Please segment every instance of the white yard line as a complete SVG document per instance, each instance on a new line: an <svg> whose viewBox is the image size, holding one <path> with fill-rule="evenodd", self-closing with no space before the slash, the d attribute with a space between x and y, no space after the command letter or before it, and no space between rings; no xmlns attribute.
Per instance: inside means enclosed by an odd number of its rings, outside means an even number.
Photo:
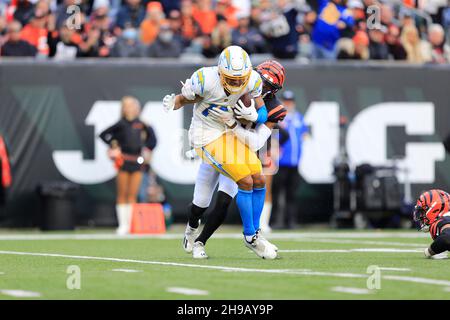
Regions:
<svg viewBox="0 0 450 320"><path fill-rule="evenodd" d="M345 287L337 286L339 287L334 287L330 289L331 291L343 293L347 293L360 295L371 294L372 292L371 290L363 288L359 288Z"/></svg>
<svg viewBox="0 0 450 320"><path fill-rule="evenodd" d="M310 242L328 243L337 244L355 244L380 245L396 246L415 247L426 246L426 244L416 243L393 242L379 241L358 240L334 239L311 238L306 238L302 239L295 239L292 241L305 242L305 241Z"/></svg>
<svg viewBox="0 0 450 320"><path fill-rule="evenodd" d="M176 293L186 295L209 295L209 292L205 290L196 289L190 288L174 287L170 287L166 289L166 291L172 293Z"/></svg>
<svg viewBox="0 0 450 320"><path fill-rule="evenodd" d="M29 291L21 290L1 289L0 290L0 294L1 294L13 297L24 298L34 298L41 297L41 293Z"/></svg>
<svg viewBox="0 0 450 320"><path fill-rule="evenodd" d="M298 249L284 250L280 250L277 252L286 253L345 253L360 252L371 253L375 252L386 253L415 253L422 252L422 249L409 249L389 248L358 248L354 249Z"/></svg>
<svg viewBox="0 0 450 320"><path fill-rule="evenodd" d="M132 273L136 273L143 272L142 270L128 269L112 269L111 271L117 272Z"/></svg>
<svg viewBox="0 0 450 320"><path fill-rule="evenodd" d="M158 265L195 268L200 269L206 269L224 271L232 271L258 273L281 274L286 274L308 276L337 277L342 278L367 278L367 274L341 273L327 272L309 271L286 269L257 269L251 268L229 267L223 266L203 265L180 263L156 261L152 261L129 259L115 258L105 257L85 256L72 255L48 253L23 252L9 251L0 251L0 254L9 255L37 256L42 257L50 257L74 259L87 260L131 263L153 265ZM450 281L435 279L413 277L391 276L386 275L381 277L388 280L428 284L440 286L450 287Z"/></svg>
<svg viewBox="0 0 450 320"><path fill-rule="evenodd" d="M383 271L394 271L405 272L409 272L412 270L409 268L404 268L388 267L380 267L379 265L379 269Z"/></svg>
<svg viewBox="0 0 450 320"><path fill-rule="evenodd" d="M183 235L182 233L175 234L153 235L135 235L119 236L113 233L76 234L70 233L66 234L6 234L0 235L0 240L85 240L114 240L123 239L127 240L132 239L161 239L165 240L182 239ZM353 233L343 232L325 232L289 233L279 233L275 232L267 235L266 237L270 239L277 240L313 239L322 238L350 239L373 238L379 239L388 238L397 238L414 239L427 238L427 235L423 233L415 233L389 232L389 233L373 231L374 232L357 232ZM221 239L242 239L242 233L220 233L214 235L214 238Z"/></svg>

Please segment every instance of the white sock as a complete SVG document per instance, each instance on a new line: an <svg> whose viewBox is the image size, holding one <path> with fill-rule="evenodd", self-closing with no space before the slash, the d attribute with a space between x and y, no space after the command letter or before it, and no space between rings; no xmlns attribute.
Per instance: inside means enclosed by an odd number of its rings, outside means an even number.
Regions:
<svg viewBox="0 0 450 320"><path fill-rule="evenodd" d="M120 234L126 234L129 232L128 213L128 204L118 204L116 205L116 209L118 224L117 233Z"/></svg>
<svg viewBox="0 0 450 320"><path fill-rule="evenodd" d="M245 240L249 243L251 243L253 239L254 235L249 236L245 235Z"/></svg>
<svg viewBox="0 0 450 320"><path fill-rule="evenodd" d="M132 214L133 205L131 204L126 204L126 214L127 232L129 233L131 228Z"/></svg>
<svg viewBox="0 0 450 320"><path fill-rule="evenodd" d="M272 203L270 202L265 202L264 205L260 220L260 226L263 231L269 231L270 229L269 223L271 214L272 207Z"/></svg>

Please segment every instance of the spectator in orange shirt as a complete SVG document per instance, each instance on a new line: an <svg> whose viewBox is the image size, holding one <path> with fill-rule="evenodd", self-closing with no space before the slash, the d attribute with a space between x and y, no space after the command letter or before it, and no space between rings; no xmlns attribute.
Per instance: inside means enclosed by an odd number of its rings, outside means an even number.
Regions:
<svg viewBox="0 0 450 320"><path fill-rule="evenodd" d="M159 34L161 22L164 20L163 8L160 2L152 1L147 4L147 11L146 16L140 27L141 35L141 43L148 45L153 43Z"/></svg>
<svg viewBox="0 0 450 320"><path fill-rule="evenodd" d="M193 11L193 16L196 22L198 23L203 34L211 34L216 26L217 22L216 12L212 8L211 0L197 0L197 6L194 6Z"/></svg>
<svg viewBox="0 0 450 320"><path fill-rule="evenodd" d="M217 1L216 10L216 14L224 16L230 28L235 29L238 25L238 21L236 17L237 9L231 4L231 0L219 0Z"/></svg>
<svg viewBox="0 0 450 320"><path fill-rule="evenodd" d="M194 19L193 14L194 7L191 0L183 0L181 3L182 36L187 42L189 42L200 35L200 27L196 20Z"/></svg>
<svg viewBox="0 0 450 320"><path fill-rule="evenodd" d="M21 36L22 40L28 41L32 45L38 50L38 54L44 56L48 56L49 50L47 42L47 38L48 34L47 25L48 13L37 8L34 12L33 16L28 24L22 29Z"/></svg>

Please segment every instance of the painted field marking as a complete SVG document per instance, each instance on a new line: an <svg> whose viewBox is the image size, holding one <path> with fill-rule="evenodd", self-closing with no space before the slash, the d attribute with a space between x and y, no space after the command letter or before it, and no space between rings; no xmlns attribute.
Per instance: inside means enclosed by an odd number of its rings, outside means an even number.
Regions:
<svg viewBox="0 0 450 320"><path fill-rule="evenodd" d="M360 288L345 287L337 286L339 287L335 287L331 288L331 291L343 293L355 294L360 295L371 294L372 292L372 291L368 289Z"/></svg>
<svg viewBox="0 0 450 320"><path fill-rule="evenodd" d="M450 292L450 287L447 287L445 288L444 289L445 292Z"/></svg>
<svg viewBox="0 0 450 320"><path fill-rule="evenodd" d="M176 293L186 295L209 295L209 292L204 290L190 288L174 287L170 287L166 289L166 291L172 293Z"/></svg>
<svg viewBox="0 0 450 320"><path fill-rule="evenodd" d="M21 290L1 289L0 290L0 294L1 294L13 297L24 298L32 298L41 297L41 293L29 291Z"/></svg>
<svg viewBox="0 0 450 320"><path fill-rule="evenodd" d="M374 241L361 240L329 239L325 239L317 238L319 239L309 238L305 238L303 239L294 239L293 241L303 242L307 241L311 241L323 243L344 244L357 244L362 245L360 244L377 245L385 245L412 247L417 247L426 246L426 244L424 243L412 243L396 242Z"/></svg>
<svg viewBox="0 0 450 320"><path fill-rule="evenodd" d="M405 272L409 272L412 270L409 268L404 268L388 267L379 267L380 270L385 271L394 271Z"/></svg>
<svg viewBox="0 0 450 320"><path fill-rule="evenodd" d="M113 269L110 271L119 272L132 273L136 273L143 272L142 270L126 269Z"/></svg>
<svg viewBox="0 0 450 320"><path fill-rule="evenodd" d="M422 249L411 249L389 248L357 248L355 249L298 249L278 250L278 252L285 253L352 253L356 252L371 253L375 252L384 253L419 253L423 251Z"/></svg>
<svg viewBox="0 0 450 320"><path fill-rule="evenodd" d="M113 233L94 233L92 234L6 234L0 235L0 240L87 240L120 240L147 239L159 239L166 240L183 239L183 233L158 235L131 235L119 236ZM353 233L343 232L319 232L295 233L291 232L285 233L281 232L277 232L266 235L267 239L286 240L290 240L310 238L315 239L319 238L356 239L366 238L371 239L396 238L414 239L427 238L427 235L423 233L412 233L401 232L397 233L393 232L385 233L374 232L357 232ZM214 238L219 239L242 239L242 233L220 233L214 235Z"/></svg>
<svg viewBox="0 0 450 320"><path fill-rule="evenodd" d="M10 251L0 251L0 254L9 255L22 255L27 256L50 257L98 261L121 262L152 265L158 265L184 267L225 271L236 271L258 273L281 274L285 274L309 276L337 277L344 278L367 278L367 274L342 273L306 271L287 269L259 269L221 266L202 265L168 262L139 260L89 256L67 255L63 254L45 253L22 252ZM383 279L398 281L419 283L450 287L450 281L446 280L413 277L391 276L382 276Z"/></svg>

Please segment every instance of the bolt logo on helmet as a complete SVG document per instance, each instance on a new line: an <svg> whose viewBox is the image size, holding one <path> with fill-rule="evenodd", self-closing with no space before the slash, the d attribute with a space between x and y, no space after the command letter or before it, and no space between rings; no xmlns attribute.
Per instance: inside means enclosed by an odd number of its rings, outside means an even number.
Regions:
<svg viewBox="0 0 450 320"><path fill-rule="evenodd" d="M245 50L238 46L229 46L222 51L219 58L218 68L222 86L231 94L238 94L246 87L249 81L252 69L251 62L248 55Z"/></svg>
<svg viewBox="0 0 450 320"><path fill-rule="evenodd" d="M285 76L285 70L283 66L278 62L274 60L268 60L256 66L256 70L260 75L264 82L263 91L264 95L270 94L274 94L282 88L284 84Z"/></svg>
<svg viewBox="0 0 450 320"><path fill-rule="evenodd" d="M430 226L444 214L450 210L450 195L446 192L438 189L434 189L425 192L420 195L418 200L414 209L413 216L414 220L420 224L420 230L425 232L429 231Z"/></svg>

